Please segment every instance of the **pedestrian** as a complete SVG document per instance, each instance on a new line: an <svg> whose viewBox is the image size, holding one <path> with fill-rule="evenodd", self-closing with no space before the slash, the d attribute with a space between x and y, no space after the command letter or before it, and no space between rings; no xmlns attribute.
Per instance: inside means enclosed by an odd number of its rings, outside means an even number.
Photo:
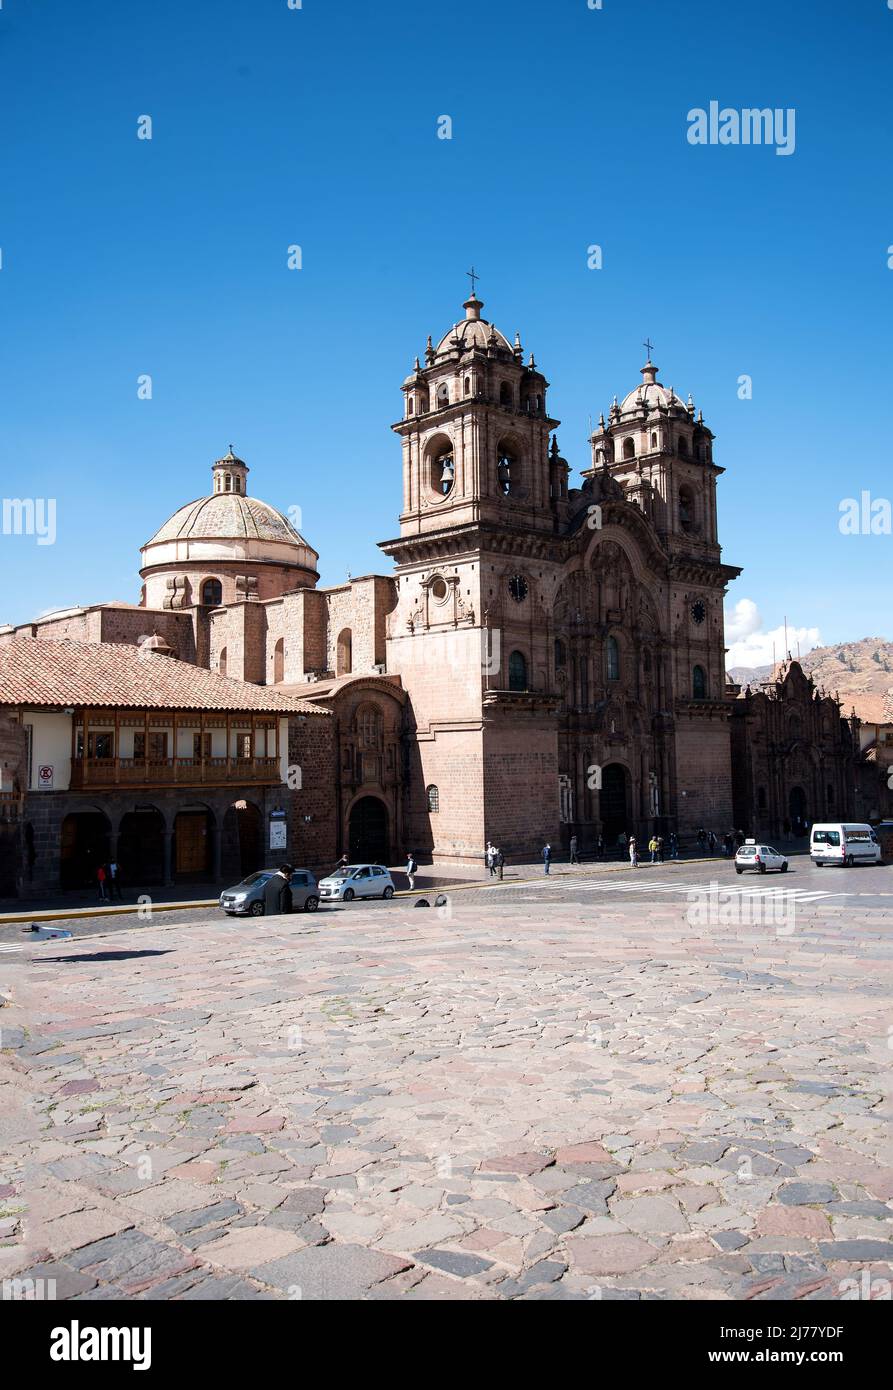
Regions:
<svg viewBox="0 0 893 1390"><path fill-rule="evenodd" d="M349 862L348 856L343 853L337 862L332 874L336 874L341 870L348 866Z"/></svg>
<svg viewBox="0 0 893 1390"><path fill-rule="evenodd" d="M417 862L411 850L408 854L405 873L406 872L410 891L414 890L415 877L418 867Z"/></svg>
<svg viewBox="0 0 893 1390"><path fill-rule="evenodd" d="M578 849L578 839L575 833L571 836L569 844L570 858L570 865L579 864Z"/></svg>
<svg viewBox="0 0 893 1390"><path fill-rule="evenodd" d="M544 872L547 877L550 873L551 856L552 854L550 843L546 843L542 850L542 856L544 864Z"/></svg>
<svg viewBox="0 0 893 1390"><path fill-rule="evenodd" d="M671 858L675 860L678 859L678 837L675 831L670 833L669 840Z"/></svg>
<svg viewBox="0 0 893 1390"><path fill-rule="evenodd" d="M492 843L488 841L485 854L486 863L489 870L490 877L495 876L496 870L496 865L495 861L496 851Z"/></svg>
<svg viewBox="0 0 893 1390"><path fill-rule="evenodd" d="M629 863L631 868L636 868L638 863L637 854L637 843L634 835L630 835L628 845Z"/></svg>
<svg viewBox="0 0 893 1390"><path fill-rule="evenodd" d="M652 835L648 843L648 849L650 853L650 861L653 865L656 862L657 846L656 836Z"/></svg>
<svg viewBox="0 0 893 1390"><path fill-rule="evenodd" d="M663 864L665 857L665 843L662 836L659 835L656 837L657 841L657 847L658 861Z"/></svg>
<svg viewBox="0 0 893 1390"><path fill-rule="evenodd" d="M712 856L715 852L717 843L717 838L714 831L710 830L708 838L709 851Z"/></svg>
<svg viewBox="0 0 893 1390"><path fill-rule="evenodd" d="M106 882L106 872L104 864L100 864L97 869L96 874L99 891L99 896L101 901L107 901Z"/></svg>
<svg viewBox="0 0 893 1390"><path fill-rule="evenodd" d="M596 853L599 860L603 859L604 851L604 839L603 834L599 831L596 842Z"/></svg>
<svg viewBox="0 0 893 1390"><path fill-rule="evenodd" d="M265 893L265 899L270 905L272 912L279 914L291 913L293 907L290 884L293 871L292 866L288 864L280 864Z"/></svg>
<svg viewBox="0 0 893 1390"><path fill-rule="evenodd" d="M494 852L494 860L500 882L503 881L504 855L500 848L496 848Z"/></svg>
<svg viewBox="0 0 893 1390"><path fill-rule="evenodd" d="M122 902L119 875L119 867L116 860L112 860L108 865L108 884L110 899L115 899Z"/></svg>

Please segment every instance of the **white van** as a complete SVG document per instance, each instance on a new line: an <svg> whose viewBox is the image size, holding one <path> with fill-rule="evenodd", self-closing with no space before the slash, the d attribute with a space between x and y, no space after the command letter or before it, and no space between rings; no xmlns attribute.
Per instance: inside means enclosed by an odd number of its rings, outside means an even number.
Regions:
<svg viewBox="0 0 893 1390"><path fill-rule="evenodd" d="M850 823L813 824L810 835L810 854L817 867L834 864L852 866L857 863L878 864L881 860L881 847L872 829L868 824Z"/></svg>

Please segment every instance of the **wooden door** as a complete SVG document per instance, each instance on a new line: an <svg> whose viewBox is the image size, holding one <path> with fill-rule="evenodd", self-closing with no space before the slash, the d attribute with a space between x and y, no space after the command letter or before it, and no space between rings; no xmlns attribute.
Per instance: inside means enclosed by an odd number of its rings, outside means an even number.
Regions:
<svg viewBox="0 0 893 1390"><path fill-rule="evenodd" d="M175 870L178 875L188 875L206 873L209 866L208 818L206 812L179 813L176 822L176 863Z"/></svg>

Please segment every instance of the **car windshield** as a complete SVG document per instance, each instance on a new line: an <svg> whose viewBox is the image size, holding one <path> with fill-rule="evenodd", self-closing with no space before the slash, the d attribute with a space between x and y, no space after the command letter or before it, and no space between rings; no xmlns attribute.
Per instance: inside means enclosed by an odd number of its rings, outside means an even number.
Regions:
<svg viewBox="0 0 893 1390"><path fill-rule="evenodd" d="M343 879L352 875L355 871L355 866L344 866L334 871L330 877L337 879Z"/></svg>
<svg viewBox="0 0 893 1390"><path fill-rule="evenodd" d="M267 880L273 875L269 872L259 871L250 875L243 880L242 886L250 886Z"/></svg>

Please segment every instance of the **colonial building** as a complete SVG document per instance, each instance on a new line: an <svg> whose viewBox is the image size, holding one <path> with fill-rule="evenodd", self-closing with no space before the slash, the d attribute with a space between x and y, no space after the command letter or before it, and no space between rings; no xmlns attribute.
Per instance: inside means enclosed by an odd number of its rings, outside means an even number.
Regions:
<svg viewBox="0 0 893 1390"><path fill-rule="evenodd" d="M559 450L545 376L533 356L482 317L483 303L473 292L459 321L418 357L402 388L403 410L393 428L401 440L402 496L396 535L380 544L394 569L320 589L317 553L287 516L249 494L249 466L231 450L212 466L210 492L179 508L142 547L141 601L67 610L0 632L0 650L23 642L157 647L166 666L203 668L248 699L243 715L287 717L288 763L301 769L300 787L286 788L292 858L320 870L341 854L394 862L409 849L440 862L477 863L488 839L517 859L577 836L582 848L624 834L768 826L781 817L854 808L853 734L841 735L839 713L801 690L792 669L783 695L739 693L726 687L723 606L727 583L741 571L723 562L719 541L714 437L694 403L662 384L650 355L635 386L600 417L579 487ZM86 758L91 735L113 736L117 783L88 788L95 804L132 816L115 800L141 717L146 739L154 729L151 701L126 716L111 673L102 729L93 720L97 699L65 699L81 713ZM232 763L231 723L212 810L221 848L210 856L208 873L225 862L225 802L242 767ZM225 735L180 720L167 731L177 768L192 756L181 740ZM268 785L260 814L286 796L276 779ZM162 812L169 835L174 836L179 790ZM280 718L276 755L281 760L287 739Z"/></svg>
<svg viewBox="0 0 893 1390"><path fill-rule="evenodd" d="M763 840L786 835L803 836L812 822L864 817L870 808L863 806L857 774L859 763L859 720L842 718L840 702L818 690L796 660L789 660L781 669L776 680L757 689L731 687L731 737L735 826Z"/></svg>
<svg viewBox="0 0 893 1390"><path fill-rule="evenodd" d="M128 886L238 878L262 865L275 848L280 859L289 853L288 815L289 787L301 779L290 774L289 719L328 725L328 712L312 704L232 680L173 659L160 639L140 646L23 639L0 646L0 705L2 749L15 762L4 797L4 810L15 801L19 835L19 891L25 894L95 885L97 866L115 859Z"/></svg>

